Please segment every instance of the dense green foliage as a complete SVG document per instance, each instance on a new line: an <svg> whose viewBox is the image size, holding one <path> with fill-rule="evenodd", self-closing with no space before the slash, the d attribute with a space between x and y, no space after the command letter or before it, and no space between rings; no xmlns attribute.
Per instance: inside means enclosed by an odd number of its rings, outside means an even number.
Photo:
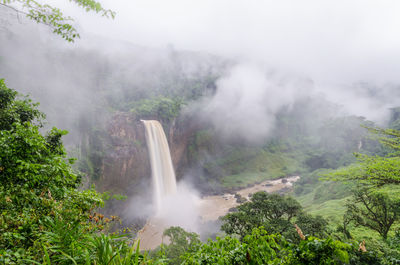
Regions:
<svg viewBox="0 0 400 265"><path fill-rule="evenodd" d="M400 184L400 179L399 175L400 169L400 161L398 151L400 148L400 130L375 128L370 127L369 131L375 134L375 138L383 145L385 155L383 156L355 153L356 158L358 159L357 163L353 164L348 167L343 168L329 174L329 179L346 181L350 180L374 187L389 184Z"/></svg>
<svg viewBox="0 0 400 265"><path fill-rule="evenodd" d="M182 257L188 252L190 253L197 250L199 246L200 242L199 235L195 233L186 231L180 227L171 227L166 229L163 234L163 238L168 238L169 243L161 246L161 251L154 251L156 257L157 256L164 257L168 259L168 264L180 264L183 262Z"/></svg>
<svg viewBox="0 0 400 265"><path fill-rule="evenodd" d="M211 186L229 189L270 178L298 175L302 176L294 194L312 197L313 205L336 200L334 206L342 205L346 196L352 196L345 209L342 227L336 222L328 224L327 219L306 213L300 203L291 197L274 194L258 193L223 218L222 229L228 236L201 244L198 234L185 231L178 227L172 227L163 232L167 243L151 254L139 251L139 243L126 234L108 233L109 223L118 219L114 216L109 218L97 213L96 209L103 204L102 196L93 189L80 191L81 175L72 168L74 160L68 158L61 140L67 132L54 128L43 135L42 121L44 117L35 104L10 89L0 79L0 263L5 264L182 264L398 264L400 257L400 234L398 224L400 206L399 195L391 185L399 184L400 161L398 154L400 147L400 133L395 130L369 129L382 136L378 139L389 149L377 152L374 142L366 138L367 130L358 124L366 123L362 117L339 117L324 114L335 111L336 106L328 106L323 99L308 99L278 113L275 132L262 142L255 144L236 139L222 140L210 124L200 124L201 129L194 134L189 147L188 159L202 169L202 179ZM94 76L104 109L101 113L130 110L139 119L158 119L169 125L179 116L185 103L214 93L217 75L208 69L202 75L183 75L184 62L179 59L180 55L172 49L167 55L171 58L157 79L162 81L144 85L140 80L132 86L131 73L115 69L115 79L107 79L113 67L101 65ZM85 120L78 121L83 140L79 151L81 155L78 168L95 179L99 179L107 146L108 136L98 121L86 114ZM46 24L66 40L72 41L79 36L68 17L63 16L60 10L39 1L17 0L0 0L0 4L25 14L34 21ZM70 0L86 10L114 17L114 12L105 9L95 0ZM353 238L361 240L355 227L362 227L365 234L377 231L384 240L367 243L367 252ZM350 185L333 182L318 182L324 170L347 166L355 160L359 162L334 172L333 179L352 181ZM341 211L332 206L335 215L339 216ZM350 152L361 152L353 158Z"/></svg>
<svg viewBox="0 0 400 265"><path fill-rule="evenodd" d="M355 190L352 199L347 204L347 210L344 217L344 223L354 222L357 226L364 226L376 231L385 239L387 239L388 233L393 224L400 220L400 194L398 191L395 193L380 189L381 190L374 190L362 187Z"/></svg>
<svg viewBox="0 0 400 265"><path fill-rule="evenodd" d="M324 173L325 179L334 180L338 180L350 187L347 202L343 200L339 201L345 205L344 210L335 212L343 214L342 225L338 225L338 231L343 233L344 238L369 239L371 244L380 252L387 256L390 264L398 262L400 255L400 246L396 240L399 218L399 208L400 197L398 184L399 174L398 156L400 132L392 129L368 128L372 133L372 138L377 139L382 145L378 155L374 154L366 154L356 153L357 162L347 167L341 168L333 172Z"/></svg>
<svg viewBox="0 0 400 265"><path fill-rule="evenodd" d="M68 159L60 138L67 133L54 128L44 136L40 131L43 114L37 110L37 106L27 98L20 97L16 92L6 87L3 80L0 80L0 146L2 151L0 155L0 205L1 209L0 230L0 263L7 264L108 264L114 265L145 264L348 264L383 264L397 258L397 252L385 249L388 258L382 260L372 251L363 252L358 250L358 244L354 242L350 244L327 237L327 224L324 219L306 214L299 203L292 198L275 194L259 193L253 194L251 201L243 204L223 218L224 222L222 228L229 236L205 243L200 243L198 235L187 232L178 227L173 227L165 231L164 235L170 242L151 255L139 252L139 242L135 242L126 235L106 233L108 225L116 217L108 218L94 211L104 203L101 197L95 190L78 190L81 178L72 168L73 159ZM388 245L395 249L399 247L397 237L388 237ZM207 139L206 135L198 138L198 142ZM296 232L295 223L299 227Z"/></svg>
<svg viewBox="0 0 400 265"><path fill-rule="evenodd" d="M381 264L380 259L372 252L363 252L359 251L356 245L345 243L328 238L322 240L314 237L310 237L295 244L289 242L279 235L272 235L268 233L262 228L255 229L249 234L244 237L242 241L232 237L219 238L215 241L208 241L208 243L201 245L197 251L190 253L186 253L183 264L282 264L302 264L306 265L329 264Z"/></svg>
<svg viewBox="0 0 400 265"><path fill-rule="evenodd" d="M338 180L353 180L372 185L377 186L381 186L387 184L400 184L400 177L398 173L400 170L400 157L390 157L370 156L362 154L355 154L359 162L358 164L354 164L348 167L340 169L334 172L331 179Z"/></svg>
<svg viewBox="0 0 400 265"><path fill-rule="evenodd" d="M327 222L320 216L313 217L304 213L300 204L295 199L277 194L271 194L264 192L256 192L251 198L251 202L246 202L238 206L236 211L228 214L222 218L223 222L221 229L231 235L238 235L242 238L251 233L252 229L262 226L271 234L279 233L287 238L295 241L299 239L294 228L295 223L300 226L307 235L322 236L326 235L326 228Z"/></svg>
<svg viewBox="0 0 400 265"><path fill-rule="evenodd" d="M157 97L159 98L148 99L144 99L134 103L131 111L138 116L143 119L158 119L165 122L170 122L179 115L181 109L184 103L182 98L177 98Z"/></svg>
<svg viewBox="0 0 400 265"><path fill-rule="evenodd" d="M25 98L20 99L16 92L6 87L4 80L0 80L0 195L0 264L31 264L37 262L45 264L138 264L139 254L125 236L99 234L95 233L106 228L111 220L93 211L104 203L101 197L94 189L88 190L79 190L81 177L71 169L72 159L67 159L61 138L66 132L53 128L45 137L40 133L41 120L44 115L37 110L37 104L33 104L29 99Z"/></svg>

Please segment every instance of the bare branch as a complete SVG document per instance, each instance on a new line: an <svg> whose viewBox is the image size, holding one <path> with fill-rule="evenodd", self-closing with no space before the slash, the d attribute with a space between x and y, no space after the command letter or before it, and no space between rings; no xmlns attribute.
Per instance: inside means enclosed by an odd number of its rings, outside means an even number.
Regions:
<svg viewBox="0 0 400 265"><path fill-rule="evenodd" d="M12 10L16 12L18 22L21 23L21 21L19 15L20 13L26 15L28 15L28 13L22 11L17 9L17 8L14 7L3 3L0 3L0 6L3 6Z"/></svg>

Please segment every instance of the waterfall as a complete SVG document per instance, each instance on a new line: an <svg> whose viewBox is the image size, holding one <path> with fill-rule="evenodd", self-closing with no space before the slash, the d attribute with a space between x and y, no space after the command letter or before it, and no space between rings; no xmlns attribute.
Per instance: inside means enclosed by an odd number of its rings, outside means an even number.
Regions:
<svg viewBox="0 0 400 265"><path fill-rule="evenodd" d="M154 199L157 212L160 210L162 203L166 197L166 196L176 194L176 180L167 140L162 126L157 120L142 120L145 126L145 131L146 139L150 161L152 174L153 187Z"/></svg>

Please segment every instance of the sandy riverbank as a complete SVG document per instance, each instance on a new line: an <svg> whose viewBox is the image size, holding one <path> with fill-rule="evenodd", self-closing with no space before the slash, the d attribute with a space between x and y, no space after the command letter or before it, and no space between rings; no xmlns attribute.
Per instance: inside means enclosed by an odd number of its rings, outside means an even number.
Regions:
<svg viewBox="0 0 400 265"><path fill-rule="evenodd" d="M199 214L199 222L203 223L216 220L220 217L226 215L230 209L239 205L235 196L235 194L227 193L222 195L208 196L198 199L193 207L197 208L196 210ZM158 217L152 217L147 222L145 226L138 233L138 237L140 240L140 247L142 250L153 249L162 243L162 234L165 229L171 226L181 226L181 225L171 222L166 218ZM247 200L252 196L250 195L260 191L273 192L278 192L292 187L294 182L301 178L298 176L293 176L285 178L265 181L259 184L258 184L237 191L235 192Z"/></svg>

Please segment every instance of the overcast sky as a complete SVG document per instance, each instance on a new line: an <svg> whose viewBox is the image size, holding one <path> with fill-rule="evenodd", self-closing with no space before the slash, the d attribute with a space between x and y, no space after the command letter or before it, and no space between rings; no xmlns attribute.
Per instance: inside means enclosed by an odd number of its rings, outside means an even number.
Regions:
<svg viewBox="0 0 400 265"><path fill-rule="evenodd" d="M206 101L204 114L213 118L216 126L223 125L221 131L240 132L253 139L266 135L274 126L276 113L304 97L322 95L330 101L343 106L344 113L362 116L374 121L387 121L390 116L389 109L400 105L400 0L336 0L332 1L316 0L162 0L100 0L104 7L114 10L117 14L115 20L103 18L96 14L88 13L67 0L45 0L57 6L74 19L82 38L72 45L51 34L46 26L38 26L54 39L59 39L56 45L77 48L85 47L86 43L95 41L98 49L118 50L120 56L131 55L131 50L119 48L127 46L101 38L93 38L93 34L111 39L128 41L137 45L165 48L171 44L178 50L202 51L225 57L235 63L230 66L216 83L218 91L213 98ZM37 54L44 53L35 60L30 60L31 65L40 61L42 66L32 68L40 70L47 66L53 69L53 62L49 61L45 50L32 47L32 42L27 35L26 53L30 53L29 46ZM59 79L43 78L58 96L57 87L62 93L65 89ZM21 65L15 64L17 53L7 54L17 69L26 68L26 58L19 51ZM75 87L77 91L85 91L87 79L83 73ZM248 133L249 124L262 124L266 125L253 134ZM371 94L360 82L366 83L375 89ZM35 76L35 70L24 73L29 84L29 75ZM112 59L116 54L108 53ZM7 43L13 48L15 43ZM50 81L60 85L55 87ZM149 55L134 55L144 57Z"/></svg>
<svg viewBox="0 0 400 265"><path fill-rule="evenodd" d="M329 1L314 0L288 1L283 0L277 1L262 0L256 1L230 0L100 0L104 7L114 10L117 14L115 20L108 20L93 14L89 14L67 2L61 7L74 17L79 25L83 38L87 32L116 39L127 40L137 44L162 48L172 43L177 49L200 50L222 55L227 55L265 63L312 77L315 82L345 83L363 80L378 82L400 82L400 54L400 1L341 0ZM60 0L51 0L60 5Z"/></svg>

